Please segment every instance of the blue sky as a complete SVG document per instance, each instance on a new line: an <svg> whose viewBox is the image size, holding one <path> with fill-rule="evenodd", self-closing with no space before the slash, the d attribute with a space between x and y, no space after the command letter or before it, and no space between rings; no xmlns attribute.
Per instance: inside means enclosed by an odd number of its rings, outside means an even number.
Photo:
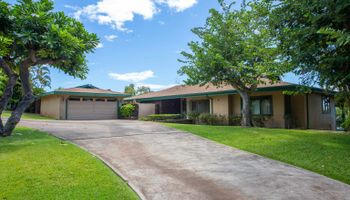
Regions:
<svg viewBox="0 0 350 200"><path fill-rule="evenodd" d="M90 70L86 80L75 79L55 69L51 70L52 86L51 90L61 87L67 88L89 83L101 88L123 91L125 86L134 82L137 86L143 85L150 86L152 90L159 90L177 84L181 84L184 77L178 76L177 71L181 65L177 60L180 56L179 52L183 50L187 50L187 43L192 40L196 39L190 30L194 27L202 26L207 18L209 9L218 7L217 1L213 0L83 0L55 0L55 10L64 12L69 15L77 18L84 24L88 31L96 33L99 37L101 41L100 48L97 48L94 53L87 56ZM287 75L283 80L297 83L298 80L292 75ZM236 6L239 6L241 0L238 0ZM11 3L16 2L13 0L6 0Z"/></svg>

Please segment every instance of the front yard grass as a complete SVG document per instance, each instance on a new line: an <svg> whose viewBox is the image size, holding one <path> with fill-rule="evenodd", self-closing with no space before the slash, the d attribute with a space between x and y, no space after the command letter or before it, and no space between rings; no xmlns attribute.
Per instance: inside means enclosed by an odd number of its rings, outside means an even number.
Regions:
<svg viewBox="0 0 350 200"><path fill-rule="evenodd" d="M246 128L227 126L188 125L180 124L166 124L167 126L189 132L214 141L233 147L274 159L307 169L332 178L350 184L350 134L311 130L297 130L279 129L257 128Z"/></svg>
<svg viewBox="0 0 350 200"><path fill-rule="evenodd" d="M68 142L63 141L45 133L27 128L20 127L16 129L13 136L4 138L0 138L0 178L1 182L0 193L0 199L67 199L71 200L78 199L138 199L137 195L131 190L125 182L110 169L99 160L87 152Z"/></svg>
<svg viewBox="0 0 350 200"><path fill-rule="evenodd" d="M53 120L55 119L51 118L37 114L31 113L23 113L22 117L20 118L23 119L38 120ZM5 111L2 113L2 117L7 118L9 118L11 115L11 111Z"/></svg>

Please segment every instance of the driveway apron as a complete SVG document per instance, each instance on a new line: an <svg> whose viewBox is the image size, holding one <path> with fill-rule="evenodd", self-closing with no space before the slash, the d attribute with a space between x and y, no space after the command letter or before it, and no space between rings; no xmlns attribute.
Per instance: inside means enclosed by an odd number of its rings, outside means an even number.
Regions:
<svg viewBox="0 0 350 200"><path fill-rule="evenodd" d="M340 182L306 170L213 142L191 134L166 127L156 123L124 120L98 121L32 121L26 120L21 122L21 125L38 129L48 132L56 136L70 141L86 149L103 160L125 179L143 199L166 200L187 200L232 199L236 200L243 199L266 199L271 200L289 199L318 200L322 199L337 200L350 199L350 186Z"/></svg>

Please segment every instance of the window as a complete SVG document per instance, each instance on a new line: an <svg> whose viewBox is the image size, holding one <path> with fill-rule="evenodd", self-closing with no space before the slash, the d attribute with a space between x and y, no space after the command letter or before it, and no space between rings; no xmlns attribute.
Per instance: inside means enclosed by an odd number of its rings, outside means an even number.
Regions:
<svg viewBox="0 0 350 200"><path fill-rule="evenodd" d="M116 102L117 100L112 98L108 98L107 101L108 102Z"/></svg>
<svg viewBox="0 0 350 200"><path fill-rule="evenodd" d="M328 96L322 96L322 106L321 104L322 108L322 113L330 113L331 110L330 105L330 97Z"/></svg>
<svg viewBox="0 0 350 200"><path fill-rule="evenodd" d="M85 97L84 96L83 101L91 101L92 103L93 99L94 98Z"/></svg>
<svg viewBox="0 0 350 200"><path fill-rule="evenodd" d="M80 97L71 97L70 96L69 101L80 101Z"/></svg>
<svg viewBox="0 0 350 200"><path fill-rule="evenodd" d="M209 113L210 111L210 104L209 100L199 100L195 101L192 101L192 112L199 113Z"/></svg>
<svg viewBox="0 0 350 200"><path fill-rule="evenodd" d="M96 98L95 101L98 102L105 102L105 99L103 98Z"/></svg>
<svg viewBox="0 0 350 200"><path fill-rule="evenodd" d="M251 111L252 115L272 115L272 97L270 96L264 96L262 97L251 97Z"/></svg>

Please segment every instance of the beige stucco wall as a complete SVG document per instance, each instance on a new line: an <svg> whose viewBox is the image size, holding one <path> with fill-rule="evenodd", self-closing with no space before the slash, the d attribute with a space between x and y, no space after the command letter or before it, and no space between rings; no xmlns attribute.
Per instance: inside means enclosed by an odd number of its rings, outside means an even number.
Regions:
<svg viewBox="0 0 350 200"><path fill-rule="evenodd" d="M285 126L285 111L284 96L282 92L280 91L276 92L257 92L251 95L252 96L272 96L273 114L270 119L266 122L266 126L268 127L277 128L284 128Z"/></svg>
<svg viewBox="0 0 350 200"><path fill-rule="evenodd" d="M333 97L331 97L331 103L330 101L331 107L331 112L329 113L322 113L322 95L320 94L309 94L309 128L312 129L318 129L335 130L336 128L336 122L335 105L335 101Z"/></svg>
<svg viewBox="0 0 350 200"><path fill-rule="evenodd" d="M56 119L60 119L61 101L61 97L58 95L49 95L51 96L46 96L41 98L41 103L40 114L46 116L51 117Z"/></svg>
<svg viewBox="0 0 350 200"><path fill-rule="evenodd" d="M269 127L279 128L283 128L285 127L285 123L284 112L285 114L284 107L284 95L280 92L257 92L251 95L252 96L272 96L272 100L273 108L272 107L273 114L270 118L266 123L266 126ZM241 114L241 100L240 95L236 94L232 96L232 102L230 102L233 108L233 112L232 115L235 116L240 116Z"/></svg>
<svg viewBox="0 0 350 200"><path fill-rule="evenodd" d="M306 103L306 96L304 95L295 95L291 96L291 108L292 120L293 128L300 128L305 129L307 128L307 124Z"/></svg>
<svg viewBox="0 0 350 200"><path fill-rule="evenodd" d="M228 99L229 99L227 95L223 96L215 96L211 97L212 101L212 113L215 114L220 115L229 116L229 103Z"/></svg>
<svg viewBox="0 0 350 200"><path fill-rule="evenodd" d="M240 116L241 114L241 99L240 95L236 94L237 95L232 95L232 102L230 102L232 106L232 115L235 116Z"/></svg>
<svg viewBox="0 0 350 200"><path fill-rule="evenodd" d="M142 117L147 116L153 114L155 114L155 104L153 103L140 103L138 104L139 108L138 112L138 117Z"/></svg>
<svg viewBox="0 0 350 200"><path fill-rule="evenodd" d="M333 97L331 97L331 113L322 113L321 100L322 95L315 93L313 94L309 94L309 129L328 129L335 130L336 126L335 111L335 102ZM285 96L281 91L274 92L256 92L250 96L272 96L273 114L270 118L266 123L266 127L277 128L286 128L285 103ZM241 100L240 95L236 94L230 95L214 96L210 97L212 104L212 113L221 115L230 116L241 116ZM306 95L296 95L291 97L291 103L292 125L290 128L307 128L307 114ZM206 99L209 97L203 97L199 98L187 98L187 111L190 111L191 107L191 100L200 99Z"/></svg>

